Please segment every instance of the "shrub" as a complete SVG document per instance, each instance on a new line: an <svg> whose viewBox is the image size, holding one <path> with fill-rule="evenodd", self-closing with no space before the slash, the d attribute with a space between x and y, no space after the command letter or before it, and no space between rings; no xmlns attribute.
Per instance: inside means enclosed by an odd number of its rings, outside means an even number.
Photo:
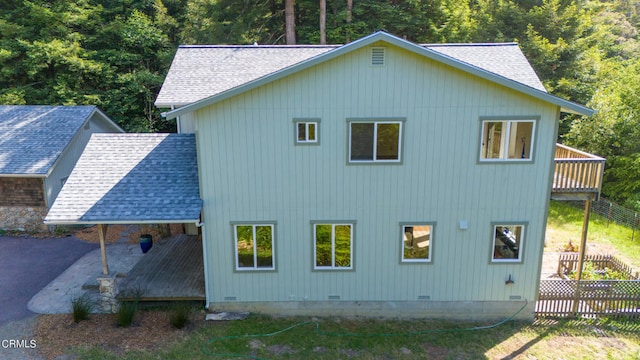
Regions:
<svg viewBox="0 0 640 360"><path fill-rule="evenodd" d="M139 289L126 293L122 294L121 298L133 298L133 301L120 300L119 308L116 314L116 322L117 326L122 327L129 327L133 323L133 319L136 312L138 308L138 304L140 299L142 295L142 291Z"/></svg>
<svg viewBox="0 0 640 360"><path fill-rule="evenodd" d="M117 326L122 327L128 327L132 324L135 313L137 311L138 303L137 301L121 301L118 311L116 315L116 322Z"/></svg>
<svg viewBox="0 0 640 360"><path fill-rule="evenodd" d="M189 320L190 308L188 304L182 303L177 303L172 306L170 317L170 323L173 327L177 329L181 329L187 324Z"/></svg>
<svg viewBox="0 0 640 360"><path fill-rule="evenodd" d="M72 309L73 319L76 324L83 320L88 320L89 316L93 309L93 305L89 296L86 292L82 296L76 297L71 300L72 305Z"/></svg>

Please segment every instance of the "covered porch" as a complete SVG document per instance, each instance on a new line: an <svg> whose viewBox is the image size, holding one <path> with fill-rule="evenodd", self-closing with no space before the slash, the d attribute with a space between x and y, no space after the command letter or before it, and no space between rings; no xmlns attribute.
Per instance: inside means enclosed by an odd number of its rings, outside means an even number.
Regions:
<svg viewBox="0 0 640 360"><path fill-rule="evenodd" d="M117 309L117 294L131 294L130 289L140 290L141 300L202 300L205 293L203 243L198 236L202 203L199 190L195 136L191 134L94 134L91 138L45 219L47 225L97 225L102 257L102 275L99 279L102 309ZM105 240L110 225L119 224L153 225L158 224L184 224L187 235L182 234L154 240L155 244L151 248L124 278L109 269Z"/></svg>

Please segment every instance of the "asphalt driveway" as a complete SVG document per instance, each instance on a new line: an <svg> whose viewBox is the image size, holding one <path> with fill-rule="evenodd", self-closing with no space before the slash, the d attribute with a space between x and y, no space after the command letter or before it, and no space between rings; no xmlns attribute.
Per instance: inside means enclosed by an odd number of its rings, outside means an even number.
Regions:
<svg viewBox="0 0 640 360"><path fill-rule="evenodd" d="M50 282L57 277L76 261L90 251L98 248L98 244L91 244L72 237L54 238L40 238L0 236L0 310L0 326L12 321L23 319L34 314L26 308L28 301Z"/></svg>

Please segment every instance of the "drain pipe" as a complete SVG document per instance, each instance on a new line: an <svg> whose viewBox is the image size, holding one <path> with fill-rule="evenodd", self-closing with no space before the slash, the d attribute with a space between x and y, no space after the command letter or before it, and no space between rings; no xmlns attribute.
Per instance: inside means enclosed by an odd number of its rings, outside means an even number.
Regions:
<svg viewBox="0 0 640 360"><path fill-rule="evenodd" d="M196 227L202 229L202 233L203 263L204 279L205 285L205 309L208 310L210 302L209 293L210 295L209 286L209 282L208 262L207 260L208 250L207 233L204 226L205 224L201 221L197 221L199 222L195 222Z"/></svg>

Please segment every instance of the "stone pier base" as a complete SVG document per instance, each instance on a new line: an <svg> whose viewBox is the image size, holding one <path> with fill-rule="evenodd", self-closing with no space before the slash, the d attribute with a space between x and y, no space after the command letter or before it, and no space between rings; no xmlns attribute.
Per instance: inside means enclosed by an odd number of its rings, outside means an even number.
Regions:
<svg viewBox="0 0 640 360"><path fill-rule="evenodd" d="M100 296L99 307L101 312L112 313L117 313L119 309L119 303L116 297L118 293L117 286L116 277L114 273L113 275L103 276L97 279L99 283Z"/></svg>

